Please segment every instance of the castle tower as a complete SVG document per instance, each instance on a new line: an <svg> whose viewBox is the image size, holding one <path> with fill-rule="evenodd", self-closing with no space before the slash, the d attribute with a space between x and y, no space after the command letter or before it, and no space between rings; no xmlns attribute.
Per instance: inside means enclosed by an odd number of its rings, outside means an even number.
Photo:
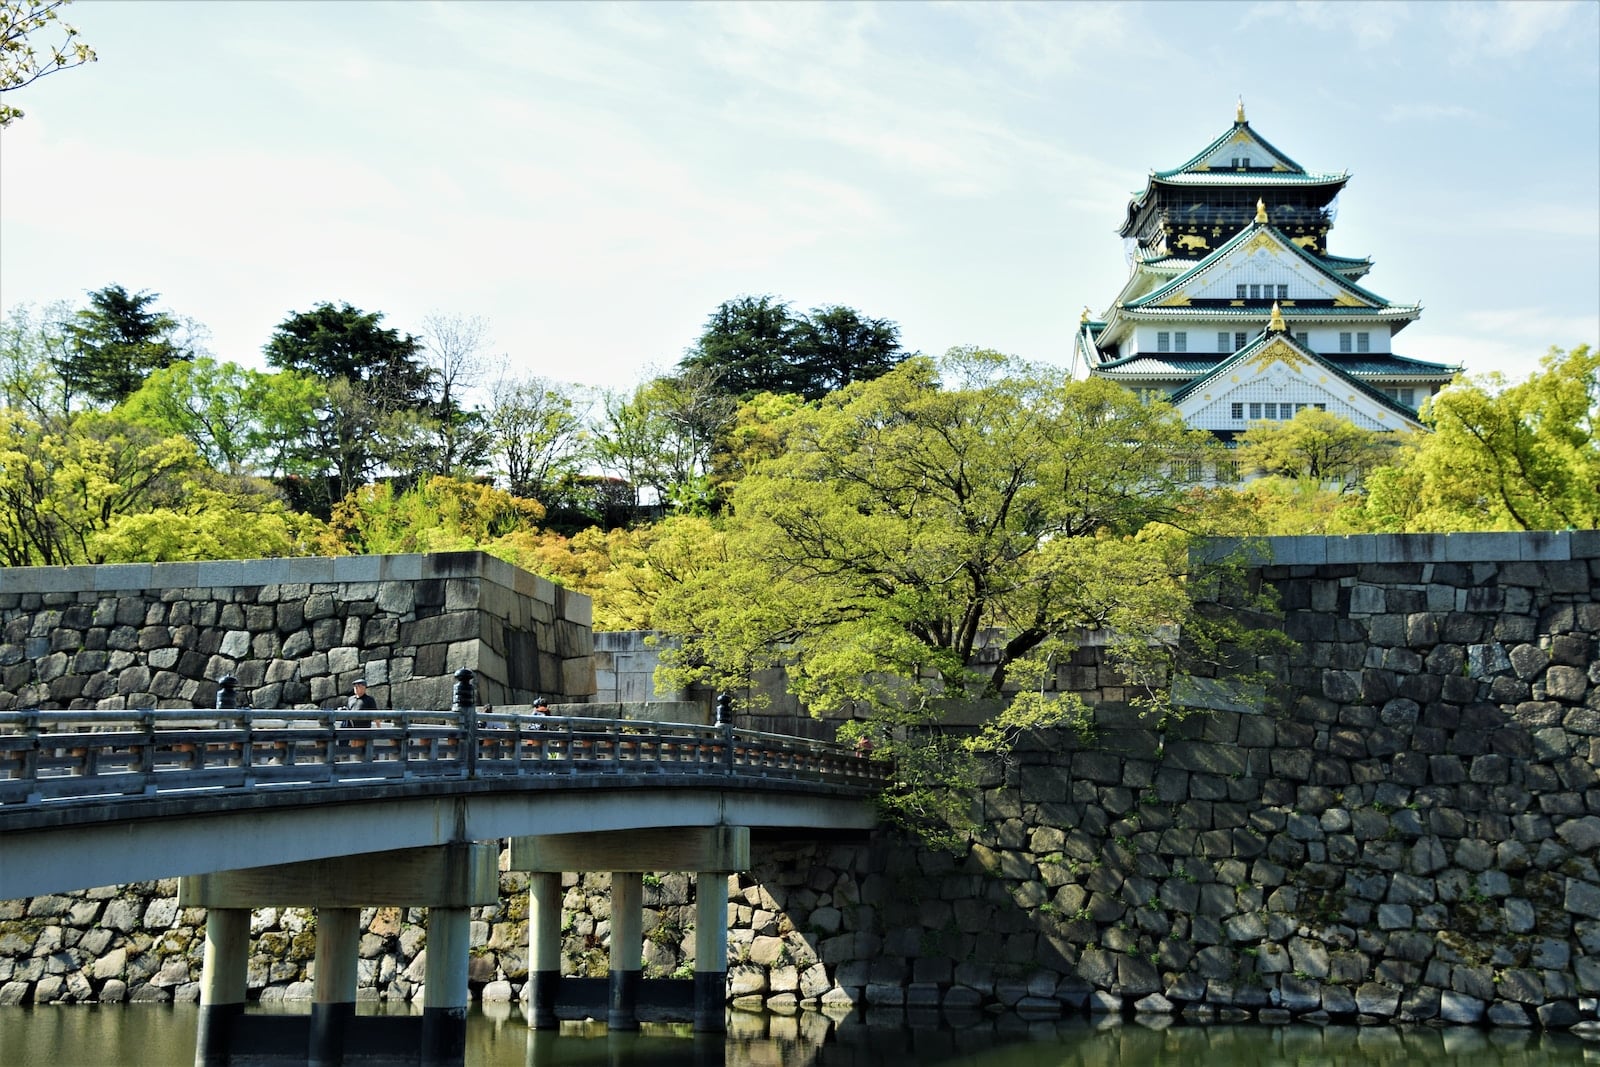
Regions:
<svg viewBox="0 0 1600 1067"><path fill-rule="evenodd" d="M1146 188L1131 199L1121 230L1128 252L1130 275L1108 310L1097 320L1086 311L1075 338L1073 370L1169 399L1191 425L1229 439L1261 420L1287 420L1306 406L1328 410L1366 429L1416 429L1419 404L1458 374L1459 368L1395 354L1392 338L1421 315L1421 305L1393 303L1357 284L1372 268L1372 259L1335 256L1328 251L1338 195L1349 179L1348 173L1311 173L1258 134L1247 122L1241 100L1232 126L1183 165L1150 174Z"/></svg>

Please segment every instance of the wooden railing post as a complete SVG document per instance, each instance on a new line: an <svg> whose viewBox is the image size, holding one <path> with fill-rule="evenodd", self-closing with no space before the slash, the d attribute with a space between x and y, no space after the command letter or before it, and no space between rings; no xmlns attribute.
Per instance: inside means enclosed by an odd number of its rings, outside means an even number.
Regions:
<svg viewBox="0 0 1600 1067"><path fill-rule="evenodd" d="M464 667L455 672L454 698L457 712L461 718L461 742L465 747L462 755L466 778L476 777L477 748L477 722L474 686L474 671Z"/></svg>

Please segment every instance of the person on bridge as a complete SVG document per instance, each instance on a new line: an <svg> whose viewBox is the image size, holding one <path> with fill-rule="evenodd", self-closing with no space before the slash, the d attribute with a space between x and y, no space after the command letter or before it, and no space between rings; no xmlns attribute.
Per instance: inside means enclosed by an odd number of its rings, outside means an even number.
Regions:
<svg viewBox="0 0 1600 1067"><path fill-rule="evenodd" d="M346 710L364 712L377 710L378 706L376 699L368 692L367 684L364 678L358 678L352 684L353 693L346 705ZM351 727L359 725L366 726L372 725L371 720L359 723L351 719L343 719L339 724L344 727Z"/></svg>

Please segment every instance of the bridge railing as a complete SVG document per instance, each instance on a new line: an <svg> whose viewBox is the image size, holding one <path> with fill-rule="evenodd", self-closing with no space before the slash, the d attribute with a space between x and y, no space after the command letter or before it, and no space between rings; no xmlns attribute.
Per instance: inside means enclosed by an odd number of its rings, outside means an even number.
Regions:
<svg viewBox="0 0 1600 1067"><path fill-rule="evenodd" d="M837 744L720 726L471 711L223 710L212 712L161 709L117 711L29 711L0 713L0 806L56 804L124 796L249 790L394 779L542 777L617 774L689 775L806 781L867 793L883 785L885 766Z"/></svg>

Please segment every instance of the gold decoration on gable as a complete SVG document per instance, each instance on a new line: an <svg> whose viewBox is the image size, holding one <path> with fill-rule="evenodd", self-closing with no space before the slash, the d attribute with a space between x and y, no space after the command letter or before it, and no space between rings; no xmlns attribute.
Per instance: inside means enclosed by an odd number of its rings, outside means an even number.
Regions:
<svg viewBox="0 0 1600 1067"><path fill-rule="evenodd" d="M1186 307L1191 306L1191 301L1189 297L1182 292L1178 292L1158 303L1156 306L1165 307Z"/></svg>
<svg viewBox="0 0 1600 1067"><path fill-rule="evenodd" d="M1313 235L1309 236L1296 237L1292 239L1293 243L1302 249L1307 248L1314 248L1316 244L1317 238Z"/></svg>
<svg viewBox="0 0 1600 1067"><path fill-rule="evenodd" d="M1333 302L1335 307L1365 308L1371 306L1369 303L1362 301L1345 291L1340 291L1335 297Z"/></svg>
<svg viewBox="0 0 1600 1067"><path fill-rule="evenodd" d="M1245 244L1241 250L1245 255L1263 248L1276 248L1277 244L1267 231L1260 231Z"/></svg>
<svg viewBox="0 0 1600 1067"><path fill-rule="evenodd" d="M1257 371L1264 373L1274 362L1281 362L1297 372L1302 371L1310 362L1290 345L1281 339L1269 344L1248 361L1248 365Z"/></svg>

